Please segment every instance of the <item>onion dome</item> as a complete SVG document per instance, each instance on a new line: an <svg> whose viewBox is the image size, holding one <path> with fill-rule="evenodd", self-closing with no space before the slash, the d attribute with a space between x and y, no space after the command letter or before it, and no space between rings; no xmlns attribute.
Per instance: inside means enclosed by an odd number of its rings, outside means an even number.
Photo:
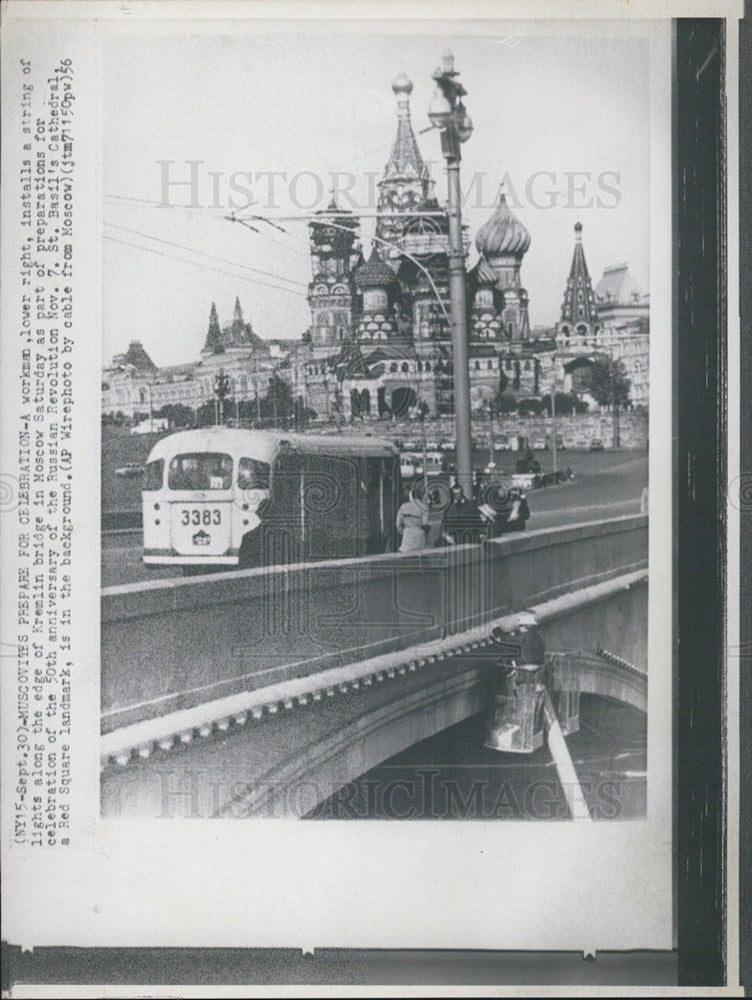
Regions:
<svg viewBox="0 0 752 1000"><path fill-rule="evenodd" d="M476 281L479 286L495 286L498 280L498 276L482 252L475 269Z"/></svg>
<svg viewBox="0 0 752 1000"><path fill-rule="evenodd" d="M385 264L374 245L369 260L358 268L354 276L355 285L360 289L375 288L387 289L396 282L396 276L392 268Z"/></svg>
<svg viewBox="0 0 752 1000"><path fill-rule="evenodd" d="M476 236L475 243L478 250L481 254L489 257L505 255L521 256L526 253L530 245L530 234L524 226L512 213L507 204L505 195L502 190L499 197L499 202L493 214L479 230Z"/></svg>
<svg viewBox="0 0 752 1000"><path fill-rule="evenodd" d="M405 94L409 96L413 90L413 82L402 72L395 78L392 84L392 89L395 95Z"/></svg>

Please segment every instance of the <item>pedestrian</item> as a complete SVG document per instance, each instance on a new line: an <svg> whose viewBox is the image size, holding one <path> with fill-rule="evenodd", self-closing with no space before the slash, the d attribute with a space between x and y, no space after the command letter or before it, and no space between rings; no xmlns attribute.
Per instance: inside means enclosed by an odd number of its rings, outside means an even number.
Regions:
<svg viewBox="0 0 752 1000"><path fill-rule="evenodd" d="M472 484L473 500L477 506L480 502L480 500L482 489L482 476L480 470L476 468L473 470L472 477Z"/></svg>
<svg viewBox="0 0 752 1000"><path fill-rule="evenodd" d="M399 507L395 526L402 537L399 552L418 551L427 548L427 539L430 528L428 507L421 496L419 487L413 487L409 499Z"/></svg>
<svg viewBox="0 0 752 1000"><path fill-rule="evenodd" d="M452 502L445 515L440 536L446 545L469 544L476 544L488 537L489 527L483 518L476 504L471 500L465 497L464 490L460 484L454 484L451 488Z"/></svg>

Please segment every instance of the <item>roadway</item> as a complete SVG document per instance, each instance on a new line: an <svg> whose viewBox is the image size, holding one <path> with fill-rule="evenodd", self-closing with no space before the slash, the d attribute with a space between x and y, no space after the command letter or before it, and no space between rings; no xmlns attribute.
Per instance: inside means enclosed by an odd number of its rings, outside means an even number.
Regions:
<svg viewBox="0 0 752 1000"><path fill-rule="evenodd" d="M571 467L575 477L562 484L528 492L528 503L531 513L528 529L548 528L639 513L642 489L648 482L648 452L599 452L593 453L567 450L559 454L559 468ZM102 541L102 587L183 575L179 568L146 570L141 561L141 533L135 530L104 534ZM496 462L505 472L513 469L513 454L501 452L495 455ZM551 454L541 451L537 456L545 472L551 470ZM477 453L475 464L481 468L488 460L488 454Z"/></svg>

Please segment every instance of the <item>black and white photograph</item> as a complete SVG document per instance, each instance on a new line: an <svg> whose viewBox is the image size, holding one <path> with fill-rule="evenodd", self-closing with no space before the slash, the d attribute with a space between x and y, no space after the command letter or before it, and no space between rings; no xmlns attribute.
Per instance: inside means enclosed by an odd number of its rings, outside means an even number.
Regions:
<svg viewBox="0 0 752 1000"><path fill-rule="evenodd" d="M739 675L747 654L737 621L738 567L727 560L749 502L737 449L739 336L735 321L737 14L730 2L698 20L651 2L502 6L299 2L12 2L4 24L0 448L3 843L14 996L31 995L45 961L62 983L141 994L205 983L257 990L288 981L351 989L357 984L456 983L459 991L531 984L711 985L737 996ZM105 949L121 964L107 985Z"/></svg>
<svg viewBox="0 0 752 1000"><path fill-rule="evenodd" d="M501 33L351 34L341 25L307 34L110 39L104 71L104 264L102 418L102 803L103 815L341 819L640 820L647 809L648 539L651 338L669 338L666 324L650 324L650 50L647 38Z"/></svg>

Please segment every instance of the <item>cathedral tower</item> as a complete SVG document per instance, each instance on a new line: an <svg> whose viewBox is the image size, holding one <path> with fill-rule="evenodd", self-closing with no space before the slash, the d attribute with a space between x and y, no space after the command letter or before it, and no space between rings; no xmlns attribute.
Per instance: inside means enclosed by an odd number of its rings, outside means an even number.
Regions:
<svg viewBox="0 0 752 1000"><path fill-rule="evenodd" d="M355 274L354 281L362 296L362 308L357 338L362 342L370 342L391 340L395 338L396 328L393 306L397 282L397 278L393 270L384 263L375 245L368 261L359 267Z"/></svg>
<svg viewBox="0 0 752 1000"><path fill-rule="evenodd" d="M582 224L578 221L575 225L575 244L570 272L565 291L560 320L557 326L557 339L565 342L572 338L583 340L590 339L599 330L595 298L592 288L582 242Z"/></svg>
<svg viewBox="0 0 752 1000"><path fill-rule="evenodd" d="M377 220L376 233L377 238L392 244L400 244L404 225L407 220L395 216L404 215L409 217L410 212L424 208L433 196L433 187L428 168L424 163L413 130L410 117L410 97L414 84L402 73L393 81L392 88L397 100L397 134L382 179L379 183L379 196L377 210L380 216ZM380 244L384 258L396 270L399 265L399 251L394 247Z"/></svg>
<svg viewBox="0 0 752 1000"><path fill-rule="evenodd" d="M522 260L530 245L530 236L527 230L512 213L502 189L495 212L478 231L475 241L476 247L481 255L485 257L489 265L497 277L496 288L503 293L503 305L501 315L504 335L507 340L516 342L528 340L530 336L527 291L521 286L520 273Z"/></svg>
<svg viewBox="0 0 752 1000"><path fill-rule="evenodd" d="M221 329L220 328L216 306L214 302L212 302L210 313L209 325L204 346L201 353L204 354L213 354L224 353L224 348Z"/></svg>
<svg viewBox="0 0 752 1000"><path fill-rule="evenodd" d="M312 276L308 291L308 302L312 312L311 343L315 357L325 356L353 339L354 318L353 313L354 301L353 272L362 260L358 220L351 212L339 209L333 197L327 209L317 214L320 218L309 223Z"/></svg>

